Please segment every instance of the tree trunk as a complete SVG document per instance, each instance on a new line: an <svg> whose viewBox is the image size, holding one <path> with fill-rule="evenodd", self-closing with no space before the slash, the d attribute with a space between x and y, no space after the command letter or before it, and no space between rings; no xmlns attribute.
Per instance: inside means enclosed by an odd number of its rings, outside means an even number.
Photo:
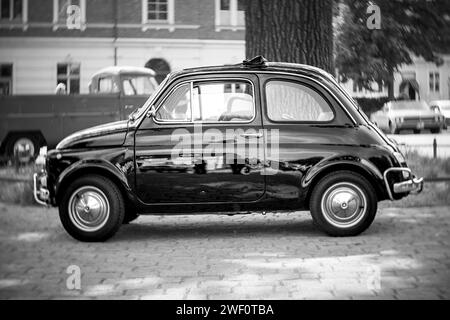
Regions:
<svg viewBox="0 0 450 320"><path fill-rule="evenodd" d="M248 59L261 54L270 61L301 63L316 66L334 74L333 51L333 35L332 18L333 0L246 0L246 55Z"/></svg>

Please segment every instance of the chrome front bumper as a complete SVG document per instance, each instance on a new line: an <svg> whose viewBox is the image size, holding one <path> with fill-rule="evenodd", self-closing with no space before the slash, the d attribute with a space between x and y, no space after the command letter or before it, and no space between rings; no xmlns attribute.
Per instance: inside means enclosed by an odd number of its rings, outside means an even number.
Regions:
<svg viewBox="0 0 450 320"><path fill-rule="evenodd" d="M46 173L43 171L39 173L34 173L33 178L33 193L35 201L40 204L46 206L49 204L50 200L50 194L48 189L47 188L47 177Z"/></svg>
<svg viewBox="0 0 450 320"><path fill-rule="evenodd" d="M417 178L413 176L411 170L408 168L403 168L397 167L395 168L391 168L386 170L383 175L384 180L386 187L390 200L395 200L393 194L403 193L407 193L407 192L416 194L420 193L423 189L423 178ZM402 172L404 175L405 171L410 179L405 181L394 183L391 191L391 187L388 181L388 175L392 172Z"/></svg>

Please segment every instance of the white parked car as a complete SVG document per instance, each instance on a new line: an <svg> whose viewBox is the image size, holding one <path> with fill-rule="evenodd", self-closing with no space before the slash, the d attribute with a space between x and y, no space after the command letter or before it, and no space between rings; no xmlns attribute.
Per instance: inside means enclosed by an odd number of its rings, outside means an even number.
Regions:
<svg viewBox="0 0 450 320"><path fill-rule="evenodd" d="M450 100L437 100L429 103L431 110L432 110L436 113L440 113L441 114L445 117L445 121L444 128L446 129L450 124Z"/></svg>
<svg viewBox="0 0 450 320"><path fill-rule="evenodd" d="M379 128L390 133L395 134L399 133L402 130L412 130L417 134L425 129L429 130L433 133L440 133L444 125L444 116L431 110L427 103L424 101L403 100L399 101L392 101L385 103L382 109L372 114L370 118Z"/></svg>

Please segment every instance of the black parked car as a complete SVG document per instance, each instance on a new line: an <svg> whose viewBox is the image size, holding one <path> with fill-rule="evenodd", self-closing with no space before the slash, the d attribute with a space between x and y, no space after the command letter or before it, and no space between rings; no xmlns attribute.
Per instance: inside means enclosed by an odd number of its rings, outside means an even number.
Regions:
<svg viewBox="0 0 450 320"><path fill-rule="evenodd" d="M45 169L35 176L35 197L38 202L58 207L62 224L69 234L82 241L103 241L114 235L122 223L128 223L142 214L169 214L219 212L244 212L255 210L308 209L318 227L332 236L355 236L369 227L377 212L377 202L387 199L395 200L422 190L423 180L413 176L397 146L371 123L350 97L329 74L317 68L296 64L267 62L262 56L234 65L188 69L170 74L143 106L130 116L128 120L103 125L75 133L62 140L54 151L41 153L45 158Z"/></svg>

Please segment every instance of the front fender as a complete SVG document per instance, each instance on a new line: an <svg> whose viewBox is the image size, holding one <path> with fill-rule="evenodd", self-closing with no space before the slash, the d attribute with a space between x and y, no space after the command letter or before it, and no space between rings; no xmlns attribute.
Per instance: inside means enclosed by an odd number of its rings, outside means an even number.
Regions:
<svg viewBox="0 0 450 320"><path fill-rule="evenodd" d="M93 172L101 174L106 174L107 176L114 177L114 179L120 182L122 186L128 191L132 191L124 171L105 159L82 159L72 164L65 169L59 176L55 184L55 193L57 199L61 189L68 181L72 181L74 177L78 173L87 172L85 171Z"/></svg>

